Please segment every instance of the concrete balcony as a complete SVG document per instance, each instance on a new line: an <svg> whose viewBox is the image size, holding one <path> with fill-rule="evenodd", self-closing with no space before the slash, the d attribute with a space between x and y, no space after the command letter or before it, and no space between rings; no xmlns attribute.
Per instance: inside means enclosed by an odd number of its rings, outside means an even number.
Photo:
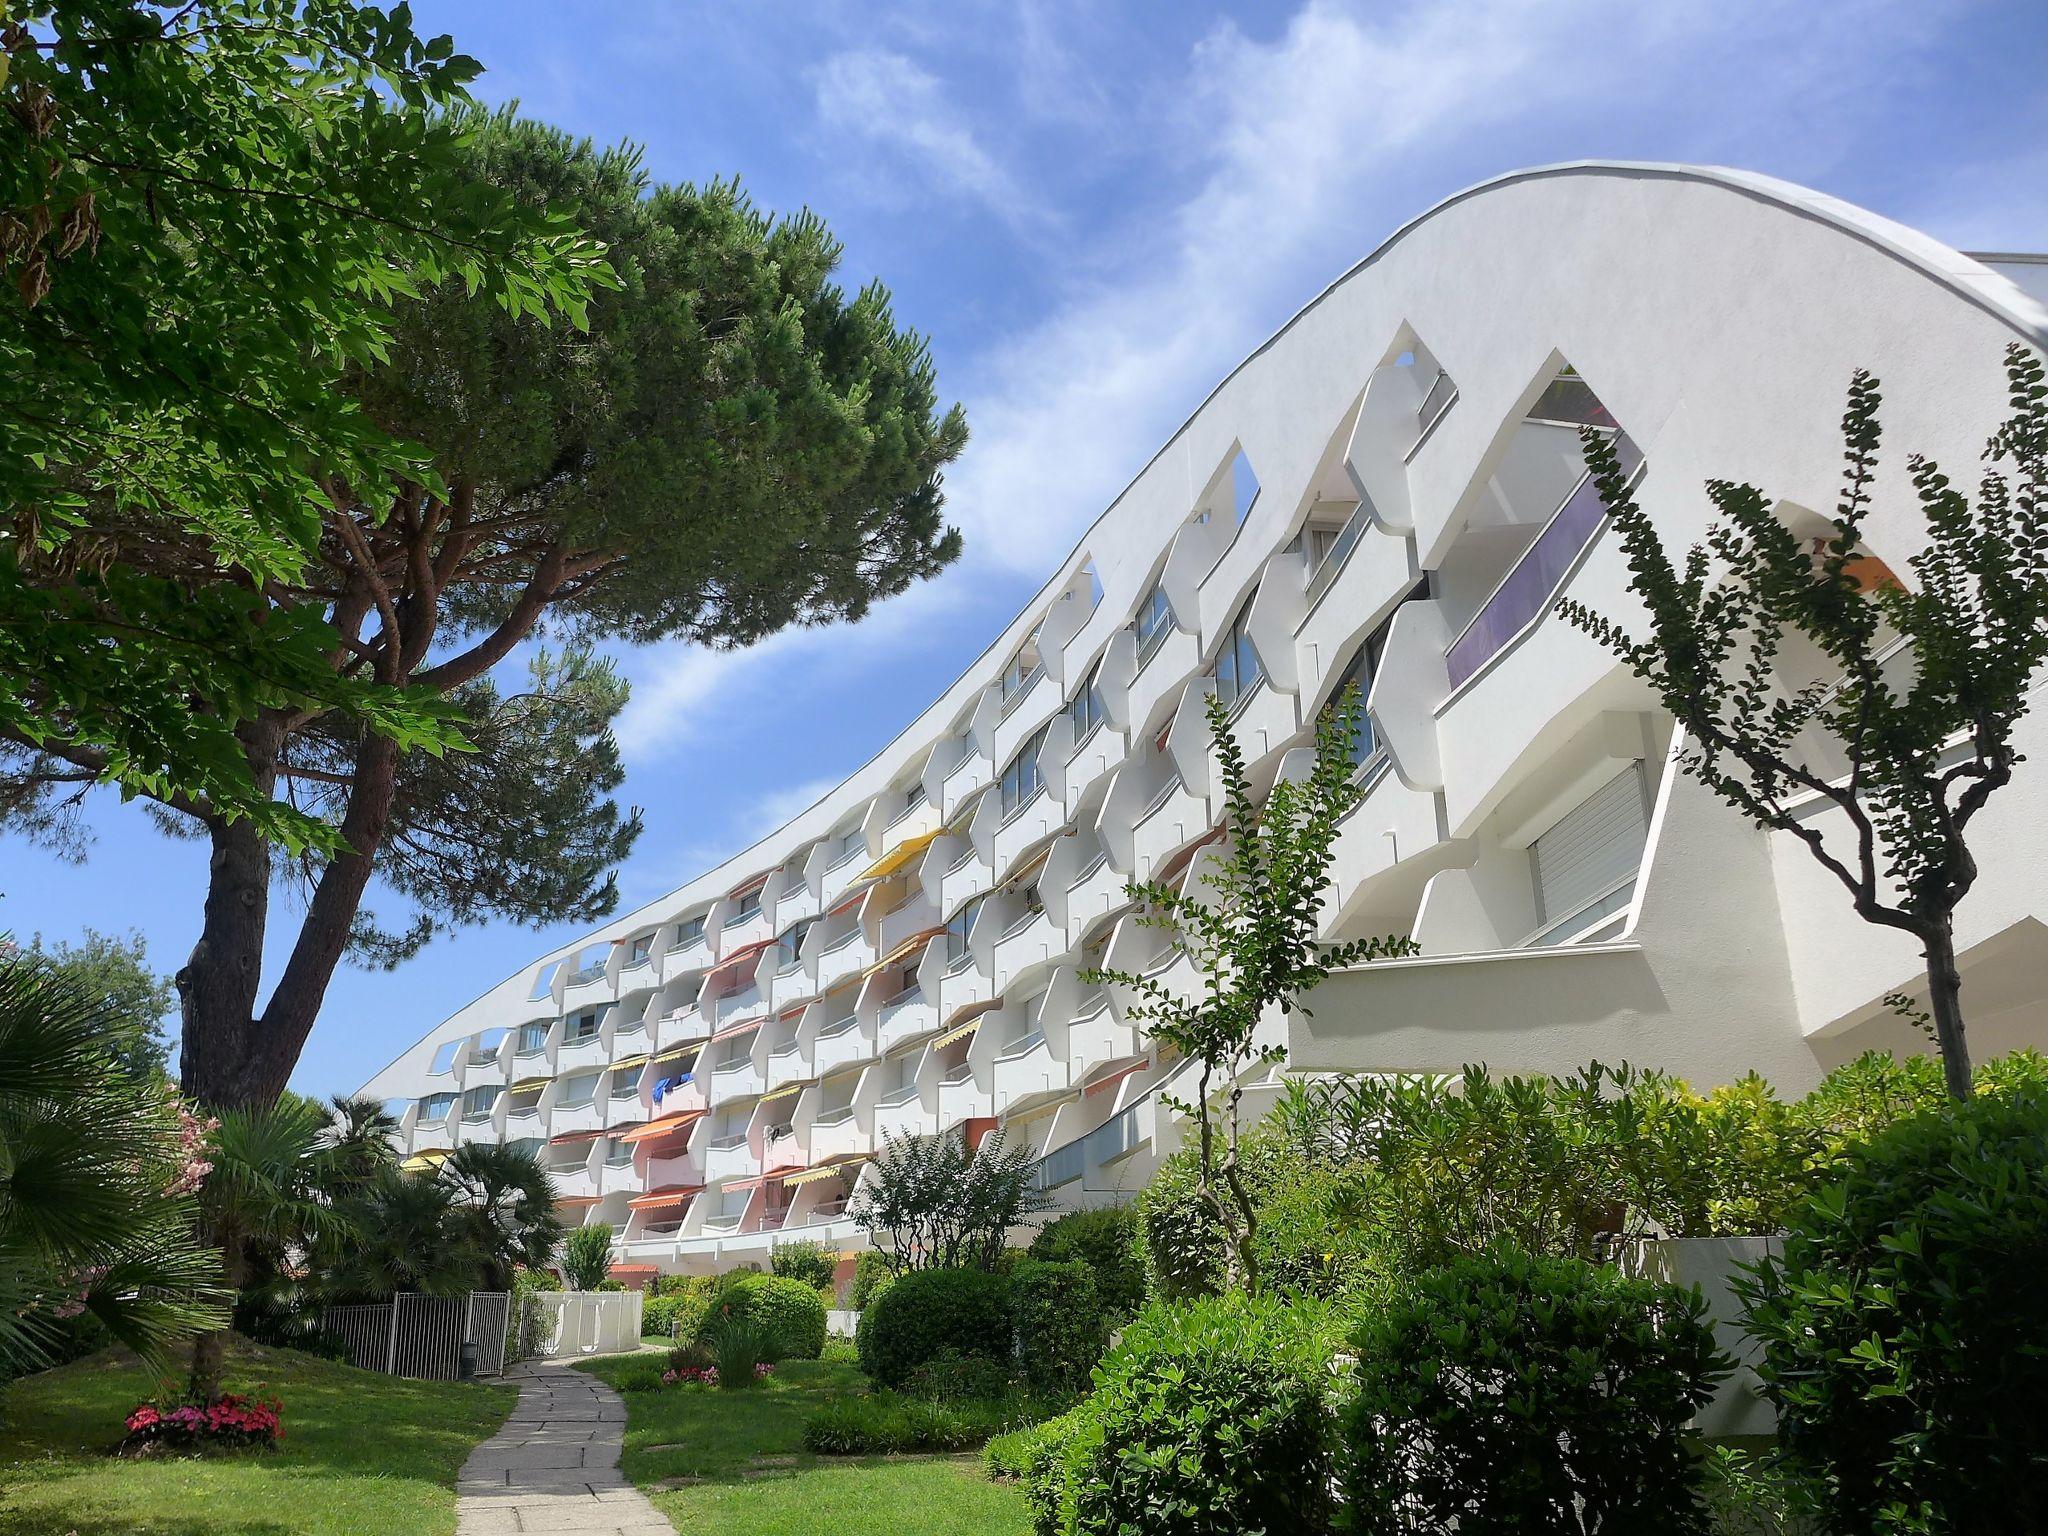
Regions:
<svg viewBox="0 0 2048 1536"><path fill-rule="evenodd" d="M941 784L940 809L942 816L949 818L967 798L990 783L993 775L993 765L989 757L978 751L972 751L947 773Z"/></svg>
<svg viewBox="0 0 2048 1536"><path fill-rule="evenodd" d="M947 968L941 975L937 986L939 1014L942 1019L950 1017L961 1008L990 999L996 994L991 978L980 970L970 956L955 968Z"/></svg>
<svg viewBox="0 0 2048 1536"><path fill-rule="evenodd" d="M451 1149L458 1144L457 1124L451 1112L448 1116L432 1121L422 1121L415 1124L411 1140L411 1148L414 1153L437 1149Z"/></svg>
<svg viewBox="0 0 2048 1536"><path fill-rule="evenodd" d="M1026 976L1048 964L1066 949L1065 936L1045 911L1028 914L995 938L992 955L992 988L995 993L1005 993L1014 980Z"/></svg>
<svg viewBox="0 0 2048 1536"><path fill-rule="evenodd" d="M875 1144L873 1136L860 1125L858 1114L850 1109L829 1120L821 1117L813 1120L807 1135L809 1159L813 1165L833 1158L869 1153Z"/></svg>
<svg viewBox="0 0 2048 1536"><path fill-rule="evenodd" d="M879 1009L876 1035L878 1053L885 1053L897 1044L936 1029L939 1016L935 1003L920 988L883 1003Z"/></svg>
<svg viewBox="0 0 2048 1536"><path fill-rule="evenodd" d="M1296 694L1280 689L1269 680L1260 684L1240 705L1232 720L1233 733L1248 762L1254 764L1287 746L1300 732L1299 700ZM1220 786L1220 774L1213 781Z"/></svg>
<svg viewBox="0 0 2048 1536"><path fill-rule="evenodd" d="M864 845L857 845L851 854L842 856L822 872L820 883L822 905L829 909L863 872L873 858Z"/></svg>
<svg viewBox="0 0 2048 1536"><path fill-rule="evenodd" d="M743 918L722 925L718 932L716 942L717 952L721 959L747 947L772 937L775 930L773 915L764 907Z"/></svg>
<svg viewBox="0 0 2048 1536"><path fill-rule="evenodd" d="M877 951L885 955L894 951L899 944L917 934L939 926L939 917L935 904L924 898L921 892L913 895L900 906L881 915Z"/></svg>
<svg viewBox="0 0 2048 1536"><path fill-rule="evenodd" d="M937 1087L938 1124L943 1127L968 1119L992 1117L995 1112L992 1094L976 1082L972 1072L951 1081L942 1080Z"/></svg>
<svg viewBox="0 0 2048 1536"><path fill-rule="evenodd" d="M734 1063L723 1064L712 1072L706 1091L708 1103L715 1106L751 1096L756 1096L765 1091L764 1074L749 1056Z"/></svg>
<svg viewBox="0 0 2048 1536"><path fill-rule="evenodd" d="M522 1108L507 1105L502 1124L502 1138L507 1141L544 1138L547 1134L547 1117L538 1103ZM416 1150L423 1146L415 1133L414 1144Z"/></svg>
<svg viewBox="0 0 2048 1536"><path fill-rule="evenodd" d="M767 980L765 994L767 1002L778 1014L808 1001L817 994L818 988L807 967L800 960L778 968Z"/></svg>
<svg viewBox="0 0 2048 1536"><path fill-rule="evenodd" d="M1125 875L1115 867L1105 851L1082 870L1069 886L1066 894L1065 923L1067 933L1076 936L1083 935L1104 916L1128 904Z"/></svg>
<svg viewBox="0 0 2048 1536"><path fill-rule="evenodd" d="M599 1030L581 1041L573 1043L565 1041L558 1050L556 1060L557 1075L602 1066L610 1060L612 1054L603 1039L603 1031Z"/></svg>
<svg viewBox="0 0 2048 1536"><path fill-rule="evenodd" d="M778 931L786 929L793 923L817 916L822 910L822 899L813 892L808 882L800 880L797 884L786 889L776 896L773 905L773 918Z"/></svg>
<svg viewBox="0 0 2048 1536"><path fill-rule="evenodd" d="M548 1176L558 1199L590 1197L602 1193L600 1178L588 1166L581 1165L568 1168L549 1167Z"/></svg>
<svg viewBox="0 0 2048 1536"><path fill-rule="evenodd" d="M1057 711L1061 702L1059 687L1048 671L1041 670L1021 690L999 704L999 717L992 736L990 758L995 763L1007 762L1023 741Z"/></svg>
<svg viewBox="0 0 2048 1536"><path fill-rule="evenodd" d="M681 1044L694 1043L707 1038L712 1031L710 1022L698 1007L693 1005L671 1012L658 1018L653 1025L651 1045L655 1050L666 1050Z"/></svg>
<svg viewBox="0 0 2048 1536"><path fill-rule="evenodd" d="M644 1173L631 1188L653 1189L700 1185L706 1182L705 1172L699 1157L687 1153L666 1157L651 1157L646 1160Z"/></svg>
<svg viewBox="0 0 2048 1536"><path fill-rule="evenodd" d="M602 1129L606 1123L606 1107L603 1101L593 1099L570 1105L556 1104L548 1114L548 1131L551 1136L559 1136L578 1131L593 1131Z"/></svg>
<svg viewBox="0 0 2048 1536"><path fill-rule="evenodd" d="M1175 856L1210 830L1208 801L1190 792L1179 780L1171 780L1142 813L1131 831L1134 877L1148 880Z"/></svg>
<svg viewBox="0 0 2048 1536"><path fill-rule="evenodd" d="M663 952L663 974L671 976L688 971L706 969L714 962L708 933L699 933L679 944L673 945Z"/></svg>
<svg viewBox="0 0 2048 1536"><path fill-rule="evenodd" d="M613 983L604 970L600 969L586 980L578 981L572 978L585 972L572 973L572 977L565 985L563 997L563 1012L568 1013L611 999L614 995Z"/></svg>
<svg viewBox="0 0 2048 1536"><path fill-rule="evenodd" d="M773 1169L793 1170L807 1166L810 1160L802 1141L796 1134L792 1133L772 1139L765 1144L763 1156L763 1171Z"/></svg>
<svg viewBox="0 0 2048 1536"><path fill-rule="evenodd" d="M1044 788L1034 797L1006 814L996 828L992 843L992 862L996 880L1006 879L1019 856L1035 848L1064 825L1065 813L1059 802Z"/></svg>
<svg viewBox="0 0 2048 1536"><path fill-rule="evenodd" d="M792 1041L768 1053L764 1078L767 1089L772 1089L803 1080L811 1075L806 1054L797 1042Z"/></svg>
<svg viewBox="0 0 2048 1536"><path fill-rule="evenodd" d="M714 1183L759 1173L759 1159L747 1134L739 1133L706 1145L701 1158L705 1180Z"/></svg>
<svg viewBox="0 0 2048 1536"><path fill-rule="evenodd" d="M953 912L966 901L989 890L993 884L993 871L990 865L980 857L970 842L963 838L953 861L946 866L940 880L941 893L938 905L946 912Z"/></svg>
<svg viewBox="0 0 2048 1536"><path fill-rule="evenodd" d="M1041 1033L1035 1039L999 1047L990 1067L992 1086L990 1096L993 1112L1000 1114L1012 1103L1058 1088L1066 1088L1070 1080L1070 1063L1055 1058L1048 1040Z"/></svg>
<svg viewBox="0 0 2048 1536"><path fill-rule="evenodd" d="M1176 627L1157 643L1157 650L1141 664L1127 691L1125 719L1133 735L1154 727L1163 707L1177 698L1189 675L1196 671L1200 663L1200 649L1194 635Z"/></svg>
<svg viewBox="0 0 2048 1536"><path fill-rule="evenodd" d="M937 1116L925 1105L922 1094L915 1093L894 1103L886 1102L878 1103L874 1112L874 1146L882 1146L886 1139L935 1134L939 1126Z"/></svg>
<svg viewBox="0 0 2048 1536"><path fill-rule="evenodd" d="M653 1049L652 1036L644 1014L636 1014L629 1019L623 1020L614 1027L611 1036L610 1059L615 1060L649 1052Z"/></svg>
<svg viewBox="0 0 2048 1536"><path fill-rule="evenodd" d="M1123 733L1103 723L1089 733L1050 777L1058 779L1054 786L1063 804L1070 805L1123 762L1128 754L1128 739Z"/></svg>
<svg viewBox="0 0 2048 1536"><path fill-rule="evenodd" d="M647 1187L641 1173L629 1156L623 1161L615 1162L608 1159L598 1162L596 1173L597 1190L603 1194L638 1193Z"/></svg>
<svg viewBox="0 0 2048 1536"><path fill-rule="evenodd" d="M817 992L821 995L860 973L874 956L860 928L856 928L829 948L820 952L816 958Z"/></svg>
<svg viewBox="0 0 2048 1536"><path fill-rule="evenodd" d="M821 1077L837 1069L869 1058L877 1053L856 1017L849 1016L846 1020L836 1021L819 1031L812 1042L810 1059L813 1072Z"/></svg>
<svg viewBox="0 0 2048 1536"><path fill-rule="evenodd" d="M1138 1055L1144 1048L1142 1034L1136 1025L1123 1022L1111 1006L1106 994L1085 1005L1089 1011L1068 1024L1065 1061L1077 1080L1098 1065Z"/></svg>
<svg viewBox="0 0 2048 1536"><path fill-rule="evenodd" d="M604 1123L607 1128L632 1125L649 1119L648 1106L637 1089L634 1093L624 1096L608 1096L604 1101Z"/></svg>

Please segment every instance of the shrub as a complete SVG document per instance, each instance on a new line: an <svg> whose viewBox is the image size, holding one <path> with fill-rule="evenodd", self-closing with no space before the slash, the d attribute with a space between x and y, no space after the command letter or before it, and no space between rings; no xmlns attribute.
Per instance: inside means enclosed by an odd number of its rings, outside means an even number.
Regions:
<svg viewBox="0 0 2048 1536"><path fill-rule="evenodd" d="M1199 1160L1196 1149L1184 1147L1163 1161L1136 1203L1148 1287L1152 1295L1165 1301L1182 1301L1215 1294L1222 1284L1225 1269L1224 1232L1198 1192ZM1241 1139L1240 1174L1257 1204L1278 1184L1290 1150L1278 1128L1263 1123Z"/></svg>
<svg viewBox="0 0 2048 1536"><path fill-rule="evenodd" d="M1028 1423L1039 1409L1035 1401L1011 1391L999 1397L940 1402L885 1391L832 1397L805 1421L802 1440L806 1449L819 1455L858 1455L961 1451L978 1446L993 1436Z"/></svg>
<svg viewBox="0 0 2048 1536"><path fill-rule="evenodd" d="M1834 1531L1957 1532L2048 1529L2048 1414L2048 1314L2040 1307L2041 1279L2048 1263L2048 1100L2022 1091L1988 1095L1901 1122L1849 1156L1842 1176L1811 1199L1791 1228L1780 1260L1762 1264L1747 1291L1750 1332L1764 1347L1759 1372L1779 1408L1781 1444L1818 1482L1826 1527Z"/></svg>
<svg viewBox="0 0 2048 1536"><path fill-rule="evenodd" d="M1797 1106L1821 1143L1827 1161L1834 1164L1853 1149L1876 1138L1896 1124L1920 1114L1944 1110L1950 1102L1938 1057L1923 1055L1898 1058L1887 1052L1871 1051L1835 1069ZM1980 1063L1972 1075L1979 1094L2048 1096L2048 1057L2032 1050L2021 1050Z"/></svg>
<svg viewBox="0 0 2048 1536"><path fill-rule="evenodd" d="M696 1337L710 1309L716 1284L709 1276L669 1276L658 1282L659 1288L643 1305L642 1333L687 1340Z"/></svg>
<svg viewBox="0 0 2048 1536"><path fill-rule="evenodd" d="M537 1345L546 1315L536 1298L542 1292L559 1292L563 1287L558 1277L548 1271L520 1270L514 1273L511 1301L512 1326L508 1334L508 1359L515 1360L526 1357Z"/></svg>
<svg viewBox="0 0 2048 1536"><path fill-rule="evenodd" d="M861 1250L856 1259L854 1272L847 1289L846 1304L849 1309L858 1312L864 1310L879 1291L889 1283L893 1275L886 1258L878 1249Z"/></svg>
<svg viewBox="0 0 2048 1536"><path fill-rule="evenodd" d="M945 1350L1002 1361L1011 1358L1011 1329L1007 1300L1008 1283L1001 1277L983 1270L924 1270L902 1275L870 1303L861 1316L857 1338L861 1369L881 1386L900 1387L913 1369Z"/></svg>
<svg viewBox="0 0 2048 1536"><path fill-rule="evenodd" d="M1040 1531L1095 1533L1142 1531L1149 1536L1206 1536L1218 1532L1317 1532L1329 1529L1332 1432L1327 1404L1328 1313L1315 1304L1233 1294L1178 1308L1154 1303L1132 1322L1096 1372L1097 1392L1068 1420L1072 1433L1050 1437L1038 1447L1031 1472L1031 1499Z"/></svg>
<svg viewBox="0 0 2048 1536"><path fill-rule="evenodd" d="M818 1359L822 1354L826 1330L825 1304L815 1289L799 1280L752 1273L745 1280L730 1284L712 1298L698 1330L699 1337L709 1338L713 1330L726 1320L736 1318L753 1323L763 1336L763 1358L773 1362L788 1359Z"/></svg>
<svg viewBox="0 0 2048 1536"><path fill-rule="evenodd" d="M984 1471L991 1478L1018 1481L1029 1475L1040 1448L1050 1443L1061 1442L1071 1431L1072 1411L1070 1413L993 1436L986 1443L983 1454Z"/></svg>
<svg viewBox="0 0 2048 1536"><path fill-rule="evenodd" d="M619 1358L607 1367L606 1382L618 1391L628 1393L660 1390L664 1385L663 1376L668 1367L663 1356L650 1352Z"/></svg>
<svg viewBox="0 0 2048 1536"><path fill-rule="evenodd" d="M810 1240L796 1240L777 1244L770 1251L770 1272L776 1276L801 1281L816 1290L829 1289L833 1284L839 1255Z"/></svg>
<svg viewBox="0 0 2048 1536"><path fill-rule="evenodd" d="M1139 1219L1134 1205L1117 1204L1066 1213L1046 1225L1035 1235L1027 1251L1029 1258L1057 1262L1083 1262L1093 1270L1097 1299L1110 1320L1117 1324L1137 1312L1146 1299L1145 1269L1139 1239Z"/></svg>
<svg viewBox="0 0 2048 1536"><path fill-rule="evenodd" d="M686 1372L700 1373L716 1365L716 1356L709 1343L702 1339L694 1338L677 1344L666 1353L666 1369L679 1373Z"/></svg>
<svg viewBox="0 0 2048 1536"><path fill-rule="evenodd" d="M930 1359L909 1372L902 1389L911 1396L935 1402L954 1403L1000 1399L1014 1391L1015 1383L1011 1372L1004 1363L973 1355L962 1355L952 1349L942 1349Z"/></svg>
<svg viewBox="0 0 2048 1536"><path fill-rule="evenodd" d="M1341 1477L1361 1536L1454 1528L1464 1536L1503 1536L1521 1532L1704 1531L1703 1472L1681 1433L1729 1363L1717 1353L1699 1294L1573 1260L1533 1257L1504 1247L1419 1276L1356 1331L1357 1391L1347 1415Z"/></svg>
<svg viewBox="0 0 2048 1536"><path fill-rule="evenodd" d="M1017 1351L1027 1380L1034 1389L1049 1395L1071 1397L1085 1391L1090 1373L1108 1344L1110 1328L1099 1301L1095 1271L1085 1262L1057 1262L1028 1259L1019 1264L1010 1278L1012 1314Z"/></svg>
<svg viewBox="0 0 2048 1536"><path fill-rule="evenodd" d="M772 1341L768 1330L757 1320L748 1316L723 1312L715 1315L707 1325L704 1340L714 1357L718 1387L728 1390L742 1390L752 1387L770 1361Z"/></svg>
<svg viewBox="0 0 2048 1536"><path fill-rule="evenodd" d="M580 1226L570 1233L563 1245L561 1259L563 1273L570 1289L588 1291L598 1290L607 1276L610 1259L612 1233L608 1226Z"/></svg>

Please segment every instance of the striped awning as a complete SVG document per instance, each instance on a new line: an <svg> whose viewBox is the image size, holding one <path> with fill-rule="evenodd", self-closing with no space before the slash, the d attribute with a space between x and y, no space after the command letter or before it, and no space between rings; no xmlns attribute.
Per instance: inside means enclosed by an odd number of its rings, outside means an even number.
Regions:
<svg viewBox="0 0 2048 1536"><path fill-rule="evenodd" d="M1099 1077L1085 1084L1082 1091L1084 1097L1092 1096L1112 1088L1129 1076L1144 1070L1151 1064L1147 1059L1140 1059L1134 1062L1105 1072Z"/></svg>
<svg viewBox="0 0 2048 1536"><path fill-rule="evenodd" d="M536 1088L545 1088L553 1079L543 1076L526 1078L513 1082L510 1086L510 1091L516 1092Z"/></svg>
<svg viewBox="0 0 2048 1536"><path fill-rule="evenodd" d="M665 1187L629 1197L627 1203L630 1209L641 1210L672 1206L686 1203L702 1190L703 1185Z"/></svg>
<svg viewBox="0 0 2048 1536"><path fill-rule="evenodd" d="M644 1053L615 1061L611 1065L611 1070L616 1071L636 1069L645 1065L650 1059L649 1054Z"/></svg>
<svg viewBox="0 0 2048 1536"><path fill-rule="evenodd" d="M727 899L740 898L764 888L772 876L773 870L746 879L726 893Z"/></svg>
<svg viewBox="0 0 2048 1536"><path fill-rule="evenodd" d="M607 1274L609 1278L628 1279L649 1277L660 1274L658 1266L650 1264L630 1263L613 1263L608 1266Z"/></svg>
<svg viewBox="0 0 2048 1536"><path fill-rule="evenodd" d="M935 829L906 839L885 853L864 871L859 878L865 880L880 878L901 869L940 836L942 829Z"/></svg>
<svg viewBox="0 0 2048 1536"><path fill-rule="evenodd" d="M594 1195L558 1195L552 1203L558 1208L585 1208L599 1204L602 1197Z"/></svg>
<svg viewBox="0 0 2048 1536"><path fill-rule="evenodd" d="M943 1033L933 1040L930 1048L936 1050L970 1037L979 1029L982 1016L978 1016Z"/></svg>
<svg viewBox="0 0 2048 1536"><path fill-rule="evenodd" d="M628 1143L637 1143L664 1137L687 1128L704 1114L704 1110L691 1110L679 1112L656 1119L623 1134L621 1140Z"/></svg>
<svg viewBox="0 0 2048 1536"><path fill-rule="evenodd" d="M567 1132L551 1137L548 1144L552 1146L568 1145L592 1141L601 1137L606 1133L601 1129L592 1129Z"/></svg>
<svg viewBox="0 0 2048 1536"><path fill-rule="evenodd" d="M433 1169L452 1155L452 1151L448 1149L427 1149L406 1158L400 1165L402 1170L408 1172L420 1172Z"/></svg>
<svg viewBox="0 0 2048 1536"><path fill-rule="evenodd" d="M657 1063L679 1059L685 1055L693 1054L699 1050L703 1042L692 1042L686 1045L668 1048L654 1055L651 1059Z"/></svg>
<svg viewBox="0 0 2048 1536"><path fill-rule="evenodd" d="M709 1037L711 1042L720 1042L759 1029L765 1021L765 1016L758 1016L718 1031Z"/></svg>
<svg viewBox="0 0 2048 1536"><path fill-rule="evenodd" d="M889 953L865 969L862 976L871 976L905 959L911 954L921 949L947 930L941 925L918 931L897 944Z"/></svg>
<svg viewBox="0 0 2048 1536"><path fill-rule="evenodd" d="M781 1181L784 1187L793 1187L853 1171L868 1159L866 1154L846 1154L817 1165L783 1176Z"/></svg>
<svg viewBox="0 0 2048 1536"><path fill-rule="evenodd" d="M799 1094L806 1088L813 1085L814 1079L786 1085L764 1095L759 1102L765 1104L773 1102Z"/></svg>

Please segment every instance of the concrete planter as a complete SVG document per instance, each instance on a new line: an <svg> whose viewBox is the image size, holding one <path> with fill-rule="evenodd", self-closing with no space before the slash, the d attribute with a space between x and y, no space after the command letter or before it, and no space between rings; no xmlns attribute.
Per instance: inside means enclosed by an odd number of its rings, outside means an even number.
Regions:
<svg viewBox="0 0 2048 1536"><path fill-rule="evenodd" d="M1694 1419L1691 1427L1712 1438L1776 1435L1776 1414L1753 1368L1761 1350L1742 1330L1743 1306L1731 1287L1742 1266L1782 1250L1782 1240L1775 1237L1736 1237L1730 1238L1644 1239L1622 1253L1622 1267L1632 1275L1701 1290L1720 1347L1740 1362Z"/></svg>

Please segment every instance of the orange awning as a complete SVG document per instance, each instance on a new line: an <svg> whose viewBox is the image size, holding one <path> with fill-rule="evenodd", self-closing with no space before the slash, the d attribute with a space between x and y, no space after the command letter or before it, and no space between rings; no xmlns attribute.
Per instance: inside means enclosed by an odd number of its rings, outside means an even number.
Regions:
<svg viewBox="0 0 2048 1536"><path fill-rule="evenodd" d="M595 1140L606 1134L601 1128L596 1130L583 1130L563 1133L550 1138L549 1146L567 1145Z"/></svg>
<svg viewBox="0 0 2048 1536"><path fill-rule="evenodd" d="M558 1208L582 1208L597 1205L602 1197L592 1195L575 1195L571 1196L557 1196L553 1204Z"/></svg>
<svg viewBox="0 0 2048 1536"><path fill-rule="evenodd" d="M1084 1097L1092 1096L1111 1088L1130 1075L1145 1070L1150 1064L1149 1060L1141 1060L1108 1072L1095 1080L1084 1085L1083 1092Z"/></svg>
<svg viewBox="0 0 2048 1536"><path fill-rule="evenodd" d="M649 1122L625 1133L621 1139L628 1143L637 1143L664 1137L685 1129L704 1114L704 1110L688 1110L665 1116Z"/></svg>
<svg viewBox="0 0 2048 1536"><path fill-rule="evenodd" d="M736 1037L754 1030L758 1030L765 1021L765 1015L734 1025L713 1034L710 1038L710 1042L717 1042Z"/></svg>
<svg viewBox="0 0 2048 1536"><path fill-rule="evenodd" d="M702 1190L702 1185L666 1187L630 1197L627 1202L629 1208L638 1210L659 1208L686 1203Z"/></svg>
<svg viewBox="0 0 2048 1536"><path fill-rule="evenodd" d="M864 976L873 975L906 958L912 953L921 949L947 930L942 926L937 926L915 933L899 943L886 955L871 965L863 972Z"/></svg>
<svg viewBox="0 0 2048 1536"><path fill-rule="evenodd" d="M756 959L767 949L777 944L778 939L770 938L744 946L730 955L722 957L706 975L699 996L718 996L713 987L715 978L728 971L735 971L748 962Z"/></svg>
<svg viewBox="0 0 2048 1536"><path fill-rule="evenodd" d="M608 1275L613 1278L636 1278L660 1274L658 1266L650 1264L615 1263L608 1266Z"/></svg>

